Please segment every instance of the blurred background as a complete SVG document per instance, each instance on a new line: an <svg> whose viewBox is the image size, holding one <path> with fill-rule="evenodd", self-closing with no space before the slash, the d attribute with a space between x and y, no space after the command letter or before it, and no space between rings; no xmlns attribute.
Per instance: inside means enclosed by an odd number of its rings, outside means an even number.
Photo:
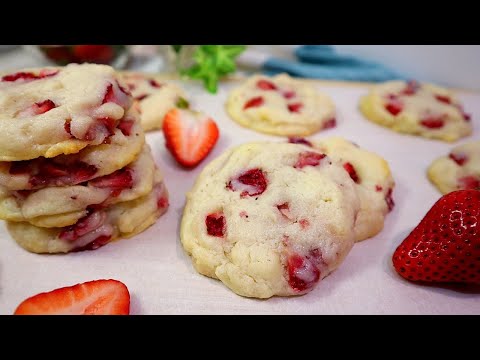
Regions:
<svg viewBox="0 0 480 360"><path fill-rule="evenodd" d="M411 79L434 82L440 85L469 89L480 90L480 45L308 45L247 45L244 51L236 57L237 73L244 74L259 71L269 74L284 72L297 76L334 80L359 81L384 81L396 78ZM49 49L36 46L0 45L0 71L58 63L90 61L110 63L118 68L152 72L176 72L180 63L189 64L192 60L196 46L184 45L181 51L176 54L171 45L108 45L109 49L94 48L90 45L78 45L84 48L76 48L68 54L58 46Z"/></svg>

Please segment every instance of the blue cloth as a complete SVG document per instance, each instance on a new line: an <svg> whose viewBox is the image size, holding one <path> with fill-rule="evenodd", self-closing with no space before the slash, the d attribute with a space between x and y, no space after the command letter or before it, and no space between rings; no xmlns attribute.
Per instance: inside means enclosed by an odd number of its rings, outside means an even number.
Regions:
<svg viewBox="0 0 480 360"><path fill-rule="evenodd" d="M275 58L269 59L263 66L263 72L268 75L274 75L280 73L285 72L293 76L334 80L361 81L381 82L396 79L401 79L406 80L407 78L401 74L381 64L351 56L338 54L332 46L324 45L305 45L296 49L295 54L299 61L294 61Z"/></svg>

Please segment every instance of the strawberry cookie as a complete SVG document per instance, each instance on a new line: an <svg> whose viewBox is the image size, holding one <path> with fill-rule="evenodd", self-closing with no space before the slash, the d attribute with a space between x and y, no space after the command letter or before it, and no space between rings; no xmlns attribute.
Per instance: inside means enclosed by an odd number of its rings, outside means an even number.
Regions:
<svg viewBox="0 0 480 360"><path fill-rule="evenodd" d="M177 107L182 108L188 107L188 102L185 100L186 96L183 90L178 86L170 82L160 82L153 77L149 77L142 74L134 73L123 73L122 78L130 90L135 101L135 105L141 116L141 123L144 131L149 131L162 128L163 120L168 111Z"/></svg>
<svg viewBox="0 0 480 360"><path fill-rule="evenodd" d="M248 297L264 298L305 294L313 289L317 283L340 265L352 247L355 239L354 225L360 206L354 182L343 167L323 153L307 146L297 144L261 143L249 143L229 150L206 166L188 195L181 224L180 236L184 249L191 255L194 266L199 273L219 279L237 294Z"/></svg>
<svg viewBox="0 0 480 360"><path fill-rule="evenodd" d="M75 224L79 219L87 215L91 207L102 208L116 203L128 201L147 195L152 189L154 182L155 165L148 145L145 145L144 150L136 160L127 166L108 175L96 178L78 185L59 187L48 187L37 190L27 191L6 191L0 187L0 219L14 221L27 221L34 225L42 227L62 227Z"/></svg>
<svg viewBox="0 0 480 360"><path fill-rule="evenodd" d="M148 194L135 200L118 203L106 208L90 208L87 214L73 225L61 228L45 228L37 227L27 222L7 222L7 229L16 242L26 250L36 253L65 253L73 251L94 250L116 239L130 237L143 231L154 223L168 209L168 193L164 185L161 175L157 172L154 189Z"/></svg>
<svg viewBox="0 0 480 360"><path fill-rule="evenodd" d="M76 153L89 145L99 145L113 135L116 127L131 104L131 98L128 91L117 79L113 68L105 65L85 64L71 64L61 68L28 69L0 75L0 127L0 161L9 161L28 160L42 156L49 158L62 154Z"/></svg>
<svg viewBox="0 0 480 360"><path fill-rule="evenodd" d="M344 139L335 137L315 143L313 146L329 156L334 160L339 162L352 179L356 185L356 189L360 200L360 209L355 222L355 237L356 241L361 241L374 236L383 229L385 217L394 208L393 191L395 183L392 177L388 163L381 157L374 153L361 148L353 143Z"/></svg>
<svg viewBox="0 0 480 360"><path fill-rule="evenodd" d="M290 136L305 136L316 132L322 129L330 128L336 125L334 104L328 96L318 91L312 86L304 81L293 79L284 73L270 78L262 75L256 75L251 77L242 85L231 92L226 104L226 108L230 116L241 125L263 133Z"/></svg>
<svg viewBox="0 0 480 360"><path fill-rule="evenodd" d="M436 186L438 190L444 194L461 189L480 189L480 141L473 141L453 148L447 156L443 156L435 160L428 169L427 174L431 182Z"/></svg>
<svg viewBox="0 0 480 360"><path fill-rule="evenodd" d="M426 83L418 83L414 81L407 82L401 81L390 81L373 87L370 93L360 100L360 109L369 120L398 132L422 136L426 138L435 139L451 142L455 141L472 133L472 124L470 115L465 112L459 100L447 89Z"/></svg>
<svg viewBox="0 0 480 360"><path fill-rule="evenodd" d="M127 114L119 123L112 136L101 145L89 146L75 154L65 155L59 155L53 158L40 157L35 159L20 161L0 161L0 186L8 190L29 190L57 186L70 186L85 182L95 178L107 175L124 167L136 159L141 151L145 142L145 137L136 112L130 110Z"/></svg>

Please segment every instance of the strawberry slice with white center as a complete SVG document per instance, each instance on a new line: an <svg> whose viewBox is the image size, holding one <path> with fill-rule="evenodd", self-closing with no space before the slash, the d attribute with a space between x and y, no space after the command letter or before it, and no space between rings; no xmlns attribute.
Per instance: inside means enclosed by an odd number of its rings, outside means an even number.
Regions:
<svg viewBox="0 0 480 360"><path fill-rule="evenodd" d="M128 315L130 310L130 295L126 285L119 281L111 279L100 279L57 289L49 292L40 293L25 300L17 307L14 313L16 315Z"/></svg>
<svg viewBox="0 0 480 360"><path fill-rule="evenodd" d="M186 167L194 167L202 161L214 147L219 137L219 131L217 126L213 119L202 113L186 109L171 109L165 116L163 126L163 131L165 138L166 146L178 163Z"/></svg>

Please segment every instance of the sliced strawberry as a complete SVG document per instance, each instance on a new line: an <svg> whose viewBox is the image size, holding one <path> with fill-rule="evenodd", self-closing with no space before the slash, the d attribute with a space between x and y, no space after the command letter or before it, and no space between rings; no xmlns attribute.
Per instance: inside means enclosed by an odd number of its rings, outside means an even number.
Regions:
<svg viewBox="0 0 480 360"><path fill-rule="evenodd" d="M256 196L262 194L266 190L267 186L267 181L264 173L261 169L255 168L256 169L251 169L243 173L239 176L229 181L229 182L226 186L227 189L234 191L241 191L241 197L252 196Z"/></svg>
<svg viewBox="0 0 480 360"><path fill-rule="evenodd" d="M337 123L336 125L336 118L332 118L332 119L327 120L323 125L322 129L328 129L336 127Z"/></svg>
<svg viewBox="0 0 480 360"><path fill-rule="evenodd" d="M186 109L171 109L165 116L163 124L163 131L165 138L166 147L174 157L178 163L186 167L194 167L202 161L214 147L219 137L219 131L215 122L209 117L204 114Z"/></svg>
<svg viewBox="0 0 480 360"><path fill-rule="evenodd" d="M315 166L319 165L321 160L327 156L324 154L317 153L313 152L310 152L306 151L308 152L303 152L299 154L299 158L294 166L294 168L300 169L307 166Z"/></svg>
<svg viewBox="0 0 480 360"><path fill-rule="evenodd" d="M287 106L289 111L292 112L296 113L300 112L303 107L303 104L301 103L295 103L291 104L288 104Z"/></svg>
<svg viewBox="0 0 480 360"><path fill-rule="evenodd" d="M449 158L451 159L460 166L463 166L466 161L468 161L468 157L466 154L460 153L453 153L453 152L449 154Z"/></svg>
<svg viewBox="0 0 480 360"><path fill-rule="evenodd" d="M130 310L130 295L127 287L121 281L110 279L106 279L91 281L38 294L23 301L16 309L14 315L128 315Z"/></svg>
<svg viewBox="0 0 480 360"><path fill-rule="evenodd" d="M480 190L480 178L472 175L468 176L466 176L459 179L458 180L458 184L460 189L473 189Z"/></svg>
<svg viewBox="0 0 480 360"><path fill-rule="evenodd" d="M273 83L267 80L263 79L262 79L257 82L257 86L259 89L266 90L277 90L277 86Z"/></svg>
<svg viewBox="0 0 480 360"><path fill-rule="evenodd" d="M210 236L219 237L224 237L226 229L226 222L223 213L213 213L215 214L210 214L206 216L205 222L207 230L207 232Z"/></svg>
<svg viewBox="0 0 480 360"><path fill-rule="evenodd" d="M74 224L70 226L64 228L59 234L59 238L66 241L72 242L76 240L80 237L85 235L95 230L104 224L107 216L104 211L95 211L82 218Z"/></svg>
<svg viewBox="0 0 480 360"><path fill-rule="evenodd" d="M290 137L288 140L289 143L300 144L306 145L310 147L313 147L312 143L304 138L296 137Z"/></svg>
<svg viewBox="0 0 480 360"><path fill-rule="evenodd" d="M264 104L264 100L263 97L259 96L260 97L255 97L251 99L246 102L243 108L245 110L249 108L256 107L258 107Z"/></svg>
<svg viewBox="0 0 480 360"><path fill-rule="evenodd" d="M109 64L113 59L115 55L114 48L110 45L74 45L72 51L73 49L73 54L77 62L88 62L104 64Z"/></svg>
<svg viewBox="0 0 480 360"><path fill-rule="evenodd" d="M436 99L440 102L447 104L451 104L452 102L451 103L451 98L447 96L441 95L434 95Z"/></svg>
<svg viewBox="0 0 480 360"><path fill-rule="evenodd" d="M121 130L122 134L126 136L130 136L131 135L131 131L134 124L134 121L132 120L121 120L117 127Z"/></svg>
<svg viewBox="0 0 480 360"><path fill-rule="evenodd" d="M394 116L395 116L400 113L403 109L403 103L394 95L389 95L389 97L385 107L388 112Z"/></svg>
<svg viewBox="0 0 480 360"><path fill-rule="evenodd" d="M425 127L431 129L438 129L443 127L445 123L444 120L444 115L429 115L421 119L420 124Z"/></svg>
<svg viewBox="0 0 480 360"><path fill-rule="evenodd" d="M398 274L406 279L413 281L432 282L451 282L480 284L480 191L474 190L458 190L443 196L436 202L417 226L403 241L397 248L392 257L393 265Z"/></svg>

